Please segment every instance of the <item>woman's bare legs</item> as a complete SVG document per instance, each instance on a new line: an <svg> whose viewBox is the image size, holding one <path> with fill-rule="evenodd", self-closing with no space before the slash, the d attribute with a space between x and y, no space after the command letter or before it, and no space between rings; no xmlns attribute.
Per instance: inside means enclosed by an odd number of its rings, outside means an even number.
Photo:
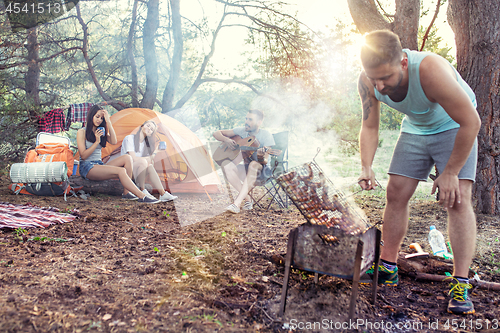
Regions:
<svg viewBox="0 0 500 333"><path fill-rule="evenodd" d="M87 178L93 180L105 180L109 179L118 178L124 187L124 194L126 194L130 191L135 195L140 198L144 198L145 194L140 191L135 185L130 178L129 173L132 174L131 156L125 156L125 155L111 161L105 165L96 165L87 173Z"/></svg>
<svg viewBox="0 0 500 333"><path fill-rule="evenodd" d="M163 185L153 165L149 165L147 168L147 172L150 180L153 185L153 188L159 191L159 193L161 196L165 194L166 191L164 190Z"/></svg>
<svg viewBox="0 0 500 333"><path fill-rule="evenodd" d="M148 176L152 184L154 189L158 190L160 195L164 195L165 191L162 183L153 165L149 164L145 158L136 158L133 164L133 173L138 186L142 191L145 187L146 176Z"/></svg>
<svg viewBox="0 0 500 333"><path fill-rule="evenodd" d="M113 166L122 167L126 169L126 172L130 179L131 177L132 179L133 165L133 160L131 156L129 155L123 155L106 163L106 165Z"/></svg>
<svg viewBox="0 0 500 333"><path fill-rule="evenodd" d="M146 170L148 166L148 161L144 158L136 158L133 162L133 172L134 178L139 188L142 190L145 188L145 182L147 173Z"/></svg>

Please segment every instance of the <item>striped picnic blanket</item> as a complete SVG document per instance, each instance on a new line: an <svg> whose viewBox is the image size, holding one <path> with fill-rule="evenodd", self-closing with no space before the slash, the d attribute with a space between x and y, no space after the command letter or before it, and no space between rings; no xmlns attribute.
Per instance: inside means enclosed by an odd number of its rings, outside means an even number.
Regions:
<svg viewBox="0 0 500 333"><path fill-rule="evenodd" d="M18 205L4 202L0 202L0 228L29 228L40 227L45 228L52 224L69 222L74 220L77 216L70 214L60 213L59 209L51 207L46 208L44 207L40 208L28 203L24 205Z"/></svg>

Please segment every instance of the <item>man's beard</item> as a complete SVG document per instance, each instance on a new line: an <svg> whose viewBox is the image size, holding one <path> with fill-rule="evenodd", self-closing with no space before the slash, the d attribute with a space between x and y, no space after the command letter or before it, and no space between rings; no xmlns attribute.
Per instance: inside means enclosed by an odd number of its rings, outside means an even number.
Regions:
<svg viewBox="0 0 500 333"><path fill-rule="evenodd" d="M252 132L256 131L256 127L252 127L248 125L245 124L245 128L246 132Z"/></svg>
<svg viewBox="0 0 500 333"><path fill-rule="evenodd" d="M397 84L393 87L389 87L385 88L381 91L379 92L383 95L389 95L395 92L400 86L403 78L403 74L401 70L400 75L400 76Z"/></svg>

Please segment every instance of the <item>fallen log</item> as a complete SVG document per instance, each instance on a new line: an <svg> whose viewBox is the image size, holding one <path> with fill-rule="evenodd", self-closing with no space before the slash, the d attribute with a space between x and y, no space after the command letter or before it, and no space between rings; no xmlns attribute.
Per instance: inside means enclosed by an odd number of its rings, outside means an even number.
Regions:
<svg viewBox="0 0 500 333"><path fill-rule="evenodd" d="M407 275L418 280L423 280L437 282L441 282L448 278L448 276L415 272ZM483 281L482 280L478 281L470 278L470 284L481 289L500 291L500 283L491 282Z"/></svg>
<svg viewBox="0 0 500 333"><path fill-rule="evenodd" d="M437 274L443 274L443 275L447 272L452 272L453 268L453 265L451 261L437 258L432 256L427 258L404 258L409 253L401 252L398 255L398 267L399 271L403 274L408 274L416 272L424 273Z"/></svg>
<svg viewBox="0 0 500 333"><path fill-rule="evenodd" d="M121 196L124 189L122 185L118 179L114 179L99 181L87 180L80 176L71 176L69 179L70 185L75 188L84 186L82 190L93 195L97 194L97 193L110 195L115 196Z"/></svg>

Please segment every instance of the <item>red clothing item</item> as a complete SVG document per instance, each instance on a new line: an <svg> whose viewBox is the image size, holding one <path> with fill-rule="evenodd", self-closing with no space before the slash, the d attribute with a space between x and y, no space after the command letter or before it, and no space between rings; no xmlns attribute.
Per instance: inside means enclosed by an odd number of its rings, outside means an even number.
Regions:
<svg viewBox="0 0 500 333"><path fill-rule="evenodd" d="M63 131L65 127L65 117L63 109L53 109L45 114L44 117L39 120L39 128L41 132L53 133L57 133Z"/></svg>

